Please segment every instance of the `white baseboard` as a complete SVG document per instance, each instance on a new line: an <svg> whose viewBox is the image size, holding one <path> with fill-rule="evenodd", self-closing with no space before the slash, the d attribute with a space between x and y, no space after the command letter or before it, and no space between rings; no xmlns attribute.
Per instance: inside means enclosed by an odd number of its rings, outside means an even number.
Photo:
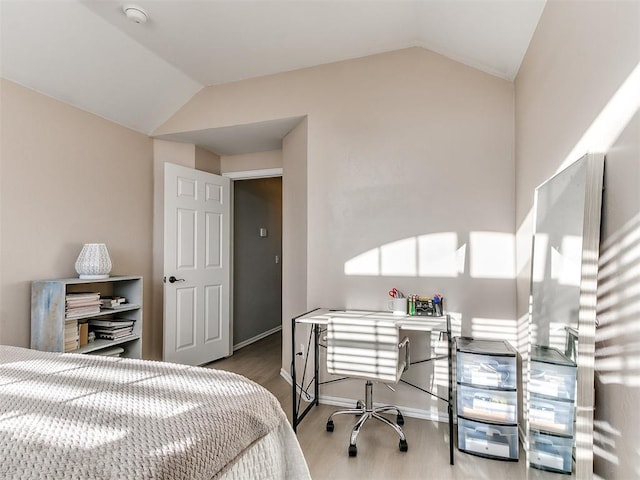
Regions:
<svg viewBox="0 0 640 480"><path fill-rule="evenodd" d="M258 341L272 334L282 330L282 326L280 325L276 327L251 338L237 344L233 346L233 351L235 351Z"/></svg>
<svg viewBox="0 0 640 480"><path fill-rule="evenodd" d="M292 378L289 372L288 372L283 368L281 368L280 372L280 376L285 379L286 382L290 385L292 385Z"/></svg>
<svg viewBox="0 0 640 480"><path fill-rule="evenodd" d="M416 418L448 423L448 414L436 411L420 409L398 405L404 416L411 418ZM358 399L352 399L322 395L319 395L319 404L348 408L354 407ZM285 369L281 369L280 374L289 385L292 385L292 379L290 374ZM374 406L379 406L383 405L374 402ZM300 389L298 388L298 393L300 393ZM307 401L311 401L310 397Z"/></svg>

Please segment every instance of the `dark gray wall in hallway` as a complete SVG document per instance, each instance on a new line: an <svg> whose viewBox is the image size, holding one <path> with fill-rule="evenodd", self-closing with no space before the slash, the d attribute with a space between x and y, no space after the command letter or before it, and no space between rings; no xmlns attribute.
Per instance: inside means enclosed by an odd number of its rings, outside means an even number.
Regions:
<svg viewBox="0 0 640 480"><path fill-rule="evenodd" d="M233 334L233 343L236 345L281 325L282 309L281 287L282 283L281 262L275 263L276 256L281 257L282 233L282 179L278 177L234 181L234 292L233 305L234 311ZM267 237L260 237L260 228L267 228Z"/></svg>

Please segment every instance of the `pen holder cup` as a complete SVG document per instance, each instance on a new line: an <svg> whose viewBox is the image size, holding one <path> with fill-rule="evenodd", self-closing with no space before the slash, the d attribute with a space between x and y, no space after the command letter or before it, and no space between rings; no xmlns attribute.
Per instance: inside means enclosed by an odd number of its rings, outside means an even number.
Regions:
<svg viewBox="0 0 640 480"><path fill-rule="evenodd" d="M402 316L407 315L407 298L394 298L388 302L388 310L392 311L394 315Z"/></svg>

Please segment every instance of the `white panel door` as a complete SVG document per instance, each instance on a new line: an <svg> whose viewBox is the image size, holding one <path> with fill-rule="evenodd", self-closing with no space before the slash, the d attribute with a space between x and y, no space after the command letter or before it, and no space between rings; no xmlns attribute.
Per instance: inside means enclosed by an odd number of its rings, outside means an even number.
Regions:
<svg viewBox="0 0 640 480"><path fill-rule="evenodd" d="M231 354L230 323L230 182L227 178L177 165L166 163L165 168L164 277L164 307L163 358L168 361L193 365L200 365Z"/></svg>

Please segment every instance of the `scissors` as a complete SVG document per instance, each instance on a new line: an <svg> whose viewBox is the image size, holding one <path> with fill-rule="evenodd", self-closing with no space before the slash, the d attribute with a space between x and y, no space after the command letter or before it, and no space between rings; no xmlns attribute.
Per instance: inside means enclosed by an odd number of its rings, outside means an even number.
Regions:
<svg viewBox="0 0 640 480"><path fill-rule="evenodd" d="M393 288L389 291L389 295L393 298L402 298L403 296L401 292L395 288Z"/></svg>

